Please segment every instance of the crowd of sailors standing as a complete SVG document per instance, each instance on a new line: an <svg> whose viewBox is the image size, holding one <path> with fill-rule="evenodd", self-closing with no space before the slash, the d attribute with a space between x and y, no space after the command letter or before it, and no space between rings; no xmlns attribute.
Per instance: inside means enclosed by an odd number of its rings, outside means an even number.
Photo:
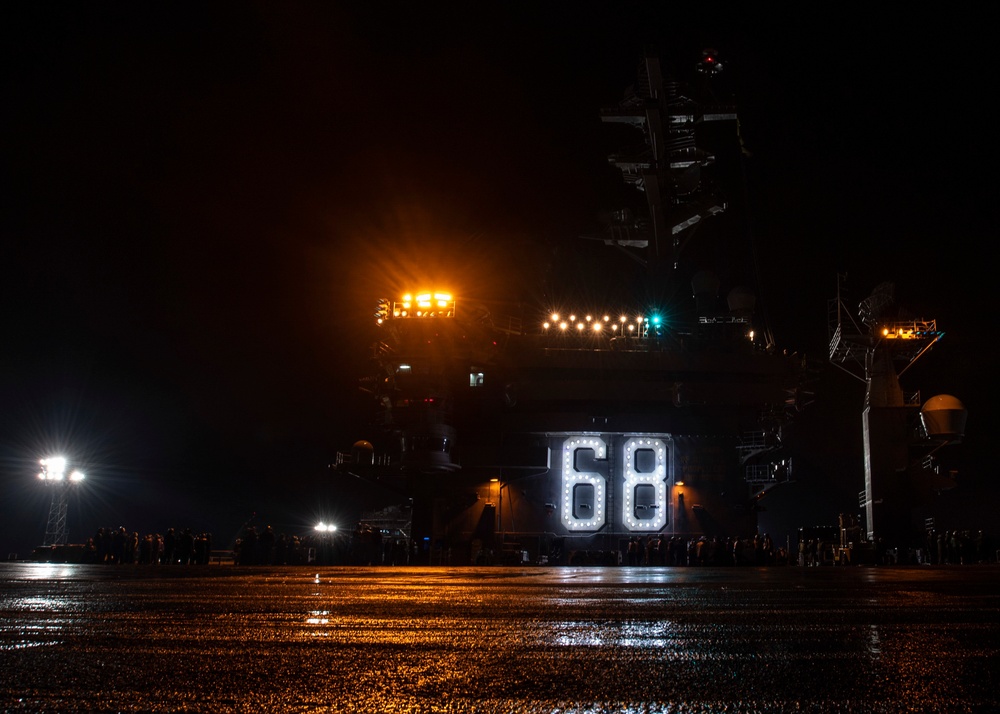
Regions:
<svg viewBox="0 0 1000 714"><path fill-rule="evenodd" d="M792 549L775 544L767 533L746 537L668 536L664 535L634 536L627 539L618 551L573 550L565 554L559 546L548 560L550 564L648 566L750 566L795 565L806 567L828 565L965 565L1000 562L1000 552L994 549L993 540L982 531L929 531L920 547L901 548L888 546L880 540L873 544L861 542L843 545L838 537L802 537Z"/></svg>
<svg viewBox="0 0 1000 714"><path fill-rule="evenodd" d="M694 566L769 565L786 563L788 556L785 547L776 546L767 533L755 535L751 538L735 538L706 537L688 538L680 536L637 536L629 539L623 564L634 566Z"/></svg>
<svg viewBox="0 0 1000 714"><path fill-rule="evenodd" d="M862 564L884 565L907 564L948 565L998 562L992 539L982 531L929 531L917 548L891 548L879 541L867 549L842 547L835 537L803 537L792 550L774 543L767 533L746 537L640 535L621 540L619 551L564 550L566 544L559 537L550 544L549 555L543 558L541 551L537 562L558 565L679 566L740 566ZM189 527L142 535L124 528L100 528L85 546L71 546L83 550L73 561L112 564L207 564L211 562L230 562L240 565L407 565L426 561L400 530L388 531L360 523L352 532L321 535L287 535L270 527L246 527L232 549L213 553L211 532L194 533ZM498 544L487 544L477 541L472 553L471 565L503 564L520 565L529 562L527 552L518 550L516 559L496 557L493 551ZM452 558L432 557L429 562L460 564Z"/></svg>
<svg viewBox="0 0 1000 714"><path fill-rule="evenodd" d="M118 528L100 528L87 545L97 563L116 564L208 564L210 559L212 550L212 537L210 533L194 534L190 528L180 529L168 528L164 534L150 533L140 537L137 531L130 532L123 526Z"/></svg>
<svg viewBox="0 0 1000 714"><path fill-rule="evenodd" d="M989 534L981 530L942 530L928 529L921 542L907 548L896 548L887 546L879 542L876 549L878 562L886 565L901 564L950 565L955 565L996 562L998 554Z"/></svg>

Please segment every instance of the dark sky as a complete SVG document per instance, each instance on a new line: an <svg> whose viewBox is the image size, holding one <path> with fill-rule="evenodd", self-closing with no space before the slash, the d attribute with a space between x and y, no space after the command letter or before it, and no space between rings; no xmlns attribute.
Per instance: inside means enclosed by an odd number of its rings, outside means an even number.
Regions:
<svg viewBox="0 0 1000 714"><path fill-rule="evenodd" d="M666 69L685 79L704 46L720 50L727 70L720 84L740 105L752 226L765 279L762 295L779 345L822 357L826 342L826 300L834 295L838 271L849 274L853 304L886 279L917 316L936 317L948 337L907 376L904 387L959 395L973 413L960 462L971 493L995 493L986 445L995 393L991 371L997 354L985 317L996 225L997 151L989 104L997 67L982 15L961 12L858 15L839 5L810 5L808 15L714 4L709 10L578 4L486 9L408 3L215 3L205 6L68 4L8 7L2 26L3 154L0 381L0 546L23 553L42 538L49 497L33 478L38 458L58 448L91 474L70 512L74 540L105 524L145 531L175 526L214 530L222 546L253 513L291 531L338 507L326 470L336 451L361 438L354 378L364 370L372 304L414 281L448 278L459 296L533 298L542 268L588 231L621 192L605 155L614 147L596 116L633 82L643 46L658 46ZM824 379L810 429L843 441L843 459L815 458L792 497L807 501L825 498L827 481L852 494L860 490L860 383L835 374Z"/></svg>

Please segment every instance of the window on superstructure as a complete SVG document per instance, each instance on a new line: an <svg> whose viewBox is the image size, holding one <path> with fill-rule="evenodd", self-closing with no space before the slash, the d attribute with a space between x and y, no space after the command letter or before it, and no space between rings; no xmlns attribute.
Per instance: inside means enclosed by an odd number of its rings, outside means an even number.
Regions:
<svg viewBox="0 0 1000 714"><path fill-rule="evenodd" d="M469 378L469 387L482 387L484 383L484 373L480 371L476 371L472 370L474 371L470 371Z"/></svg>

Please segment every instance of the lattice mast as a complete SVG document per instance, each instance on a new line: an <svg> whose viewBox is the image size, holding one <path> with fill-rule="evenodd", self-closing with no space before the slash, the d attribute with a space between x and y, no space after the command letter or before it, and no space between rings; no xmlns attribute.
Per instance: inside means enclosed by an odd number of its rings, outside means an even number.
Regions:
<svg viewBox="0 0 1000 714"><path fill-rule="evenodd" d="M52 494L43 545L48 546L65 545L68 541L68 526L67 522L69 482L59 482L51 485Z"/></svg>
<svg viewBox="0 0 1000 714"><path fill-rule="evenodd" d="M617 107L601 110L601 121L626 124L641 131L644 141L642 146L609 157L610 162L622 171L625 181L644 193L648 206L649 216L634 216L627 208L614 213L606 243L626 249L632 257L652 267L669 259L676 269L680 255L702 221L725 210L726 202L712 187L703 181L703 171L714 163L715 157L696 144L697 125L707 122L737 120L735 108L705 106L686 95L681 83L663 78L658 57L647 51L640 65L638 79ZM714 75L721 71L721 66L711 51L706 51L697 67L700 73ZM640 257L635 249L646 249L645 257Z"/></svg>

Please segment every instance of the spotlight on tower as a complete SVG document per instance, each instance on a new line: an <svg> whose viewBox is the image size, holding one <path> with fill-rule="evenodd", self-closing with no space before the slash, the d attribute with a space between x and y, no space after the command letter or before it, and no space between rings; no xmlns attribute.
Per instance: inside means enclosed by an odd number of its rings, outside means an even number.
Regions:
<svg viewBox="0 0 1000 714"><path fill-rule="evenodd" d="M85 480L85 476L80 470L73 470L67 475L67 458L60 456L53 456L40 460L41 470L38 474L38 478L48 484L52 491L52 495L43 546L50 546L66 545L68 538L67 514L68 510L68 494L71 484L76 484Z"/></svg>

